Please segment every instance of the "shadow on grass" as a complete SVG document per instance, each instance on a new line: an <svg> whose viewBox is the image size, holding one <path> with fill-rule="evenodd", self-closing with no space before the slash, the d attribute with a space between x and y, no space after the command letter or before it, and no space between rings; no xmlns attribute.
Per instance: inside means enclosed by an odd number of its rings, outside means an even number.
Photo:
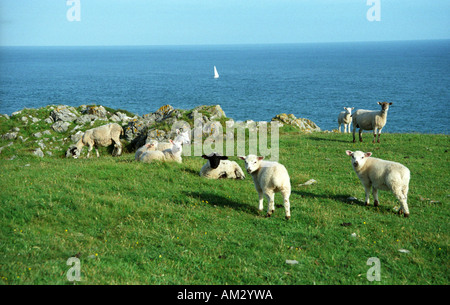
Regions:
<svg viewBox="0 0 450 305"><path fill-rule="evenodd" d="M253 215L257 215L260 213L256 207L241 203L219 195L213 193L201 192L184 192L185 195L193 197L206 202L206 204L213 206L221 207L226 208L231 208L237 211L242 211Z"/></svg>
<svg viewBox="0 0 450 305"><path fill-rule="evenodd" d="M352 137L350 137L348 141L341 140L337 139L324 138L314 137L310 137L309 139L317 141L331 141L345 143L352 143Z"/></svg>
<svg viewBox="0 0 450 305"><path fill-rule="evenodd" d="M392 207L393 206L380 204L377 208L373 205L373 201L367 206L366 207L365 202L358 200L351 200L347 198L353 197L350 195L342 195L344 194L334 195L322 194L322 195L309 192L296 190L292 190L292 193L294 193L301 196L302 197L319 198L330 199L336 201L337 201L350 205L371 208L375 209L377 211L384 213L396 213L392 211Z"/></svg>

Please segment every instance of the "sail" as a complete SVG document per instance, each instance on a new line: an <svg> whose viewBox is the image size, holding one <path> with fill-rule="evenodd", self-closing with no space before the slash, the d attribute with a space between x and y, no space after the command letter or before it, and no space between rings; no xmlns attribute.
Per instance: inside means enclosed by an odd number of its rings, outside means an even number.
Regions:
<svg viewBox="0 0 450 305"><path fill-rule="evenodd" d="M216 66L214 66L214 78L219 78L219 75L217 71Z"/></svg>

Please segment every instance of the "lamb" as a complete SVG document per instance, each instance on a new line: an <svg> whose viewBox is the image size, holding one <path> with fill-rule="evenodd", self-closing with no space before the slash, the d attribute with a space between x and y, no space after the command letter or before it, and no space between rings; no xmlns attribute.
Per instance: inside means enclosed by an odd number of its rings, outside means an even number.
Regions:
<svg viewBox="0 0 450 305"><path fill-rule="evenodd" d="M265 195L268 201L268 211L266 216L270 217L274 211L274 196L276 192L281 192L284 202L285 216L288 221L291 217L290 212L290 204L289 199L291 192L291 187L289 175L285 167L281 164L277 162L263 160L264 157L251 154L245 157L241 156L239 158L245 161L245 166L248 173L252 175L255 187L259 196L259 210L263 210L263 195Z"/></svg>
<svg viewBox="0 0 450 305"><path fill-rule="evenodd" d="M344 107L344 109L345 111L340 112L338 116L338 129L340 133L341 131L341 124L345 125L344 126L344 133L350 132L350 129L352 121L351 113L354 108L355 107L349 108L351 107Z"/></svg>
<svg viewBox="0 0 450 305"><path fill-rule="evenodd" d="M152 151L156 150L156 146L158 145L158 141L154 140L152 140L148 143L147 143L138 149L135 154L135 160L138 161L140 156L145 152L148 151Z"/></svg>
<svg viewBox="0 0 450 305"><path fill-rule="evenodd" d="M378 138L377 142L380 143L380 138L381 132L386 123L389 106L394 103L382 102L377 102L383 108L379 111L375 111L359 109L352 115L353 127L353 143L355 143L355 134L356 128L359 128L359 141L362 142L362 130L373 130L373 143L375 143L376 135L378 129Z"/></svg>
<svg viewBox="0 0 450 305"><path fill-rule="evenodd" d="M369 205L369 193L371 186L374 199L374 206L379 206L378 195L378 190L391 190L401 203L399 214L404 213L404 217L408 217L410 215L407 203L407 196L409 187L410 175L410 170L402 164L396 162L388 161L371 157L372 153L357 151L354 152L347 150L346 154L352 157L352 166L364 187L365 189L365 204Z"/></svg>
<svg viewBox="0 0 450 305"><path fill-rule="evenodd" d="M245 175L242 170L240 166L234 161L230 161L227 156L221 156L215 153L208 155L202 155L202 158L209 160L204 164L200 171L200 176L212 179L228 178L231 179L245 179Z"/></svg>
<svg viewBox="0 0 450 305"><path fill-rule="evenodd" d="M143 162L150 163L156 160L158 161L167 162L176 161L174 162L182 163L181 152L182 154L182 143L177 141L170 140L170 141L173 146L172 148L167 149L163 151L157 150L150 151L146 151L140 155L139 160L139 161Z"/></svg>
<svg viewBox="0 0 450 305"><path fill-rule="evenodd" d="M120 136L124 134L123 129L119 124L115 123L110 123L102 126L87 130L83 135L79 141L74 146L70 148L67 154L68 156L72 155L72 157L77 158L79 157L84 146L89 146L88 151L87 158L89 158L92 148L95 147L97 157L99 157L98 146L103 146L105 147L114 144L114 149L112 153L113 156L120 156L122 152L122 145L120 141Z"/></svg>

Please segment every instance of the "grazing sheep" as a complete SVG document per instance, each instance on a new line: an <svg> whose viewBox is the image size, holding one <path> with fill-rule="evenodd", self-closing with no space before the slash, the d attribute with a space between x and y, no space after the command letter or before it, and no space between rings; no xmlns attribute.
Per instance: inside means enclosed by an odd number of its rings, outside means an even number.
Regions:
<svg viewBox="0 0 450 305"><path fill-rule="evenodd" d="M389 106L394 103L382 102L377 102L383 108L379 111L375 111L359 109L352 115L353 125L353 143L355 143L355 134L356 128L359 128L359 141L362 142L362 130L373 130L373 143L375 143L376 135L378 129L378 138L377 142L380 143L380 138L381 132L386 123Z"/></svg>
<svg viewBox="0 0 450 305"><path fill-rule="evenodd" d="M209 160L204 164L200 171L200 176L212 179L228 178L231 179L245 179L245 175L242 170L240 166L234 161L230 161L227 156L221 156L215 153L208 155L202 155L202 158Z"/></svg>
<svg viewBox="0 0 450 305"><path fill-rule="evenodd" d="M145 152L148 151L152 151L156 150L156 147L158 143L156 140L152 140L148 143L147 143L138 149L135 154L135 160L138 161L140 156Z"/></svg>
<svg viewBox="0 0 450 305"><path fill-rule="evenodd" d="M409 211L407 203L407 197L409 186L410 176L410 172L408 168L401 164L396 162L388 161L371 157L372 153L370 152L365 153L360 151L356 151L354 152L347 150L346 154L352 157L352 166L364 187L365 189L365 204L369 205L369 194L371 186L374 199L374 206L378 206L378 190L391 190L401 203L401 208L399 211L400 215L403 211L405 217L409 217Z"/></svg>
<svg viewBox="0 0 450 305"><path fill-rule="evenodd" d="M170 140L173 146L172 148L161 151L157 150L151 151L146 151L139 156L139 161L147 163L150 163L156 160L164 162L169 162L174 161L180 163L182 163L181 152L182 154L182 143L180 142Z"/></svg>
<svg viewBox="0 0 450 305"><path fill-rule="evenodd" d="M255 187L259 195L259 210L263 210L263 195L265 195L268 201L268 211L266 216L270 217L275 208L274 203L274 196L276 192L281 192L284 200L285 215L286 219L290 219L290 205L289 198L291 191L291 187L289 175L285 167L280 163L272 161L263 161L264 157L253 155L248 155L247 157L238 157L245 161L245 166L248 173L252 175Z"/></svg>
<svg viewBox="0 0 450 305"><path fill-rule="evenodd" d="M190 144L190 131L188 130L181 132L180 131L178 128L176 131L177 137L173 140L179 142L180 142L183 144ZM156 150L163 151L167 149L171 149L173 146L173 145L170 141L168 142L161 142L157 143Z"/></svg>
<svg viewBox="0 0 450 305"><path fill-rule="evenodd" d="M352 121L351 113L354 108L355 107L349 108L351 107L344 107L344 109L345 111L340 112L338 116L338 129L340 133L341 131L341 124L345 125L344 126L344 133L350 133L350 129Z"/></svg>
<svg viewBox="0 0 450 305"><path fill-rule="evenodd" d="M103 146L105 147L114 144L114 149L112 153L113 156L120 156L122 152L122 145L120 141L120 136L124 134L122 127L116 123L110 123L102 126L87 130L82 136L80 140L76 143L74 147L70 148L69 152L74 158L78 158L80 155L83 147L87 145L89 147L88 150L87 158L89 158L92 148L95 147L97 157L99 157L98 146Z"/></svg>

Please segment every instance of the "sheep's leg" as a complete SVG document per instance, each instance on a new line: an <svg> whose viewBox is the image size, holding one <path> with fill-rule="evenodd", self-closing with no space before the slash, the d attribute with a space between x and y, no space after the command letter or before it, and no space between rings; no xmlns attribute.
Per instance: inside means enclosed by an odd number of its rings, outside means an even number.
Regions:
<svg viewBox="0 0 450 305"><path fill-rule="evenodd" d="M354 124L352 132L353 136L353 143L357 142L355 140L356 125Z"/></svg>
<svg viewBox="0 0 450 305"><path fill-rule="evenodd" d="M362 135L362 128L359 128L359 141L362 142L363 142Z"/></svg>
<svg viewBox="0 0 450 305"><path fill-rule="evenodd" d="M348 124L344 124L344 133L347 133L347 130Z"/></svg>
<svg viewBox="0 0 450 305"><path fill-rule="evenodd" d="M285 216L287 220L289 220L291 216L290 211L290 204L289 200L290 192L288 191L282 191L283 201L284 199Z"/></svg>
<svg viewBox="0 0 450 305"><path fill-rule="evenodd" d="M364 185L365 191L365 204L366 206L369 205L370 191L371 186L369 185L365 186L367 185Z"/></svg>
<svg viewBox="0 0 450 305"><path fill-rule="evenodd" d="M338 128L338 132L341 133L341 125L339 122Z"/></svg>
<svg viewBox="0 0 450 305"><path fill-rule="evenodd" d="M88 159L90 156L90 152L92 151L93 147L92 145L89 145L87 156Z"/></svg>
<svg viewBox="0 0 450 305"><path fill-rule="evenodd" d="M274 195L276 195L272 192L268 192L264 194L267 198L269 203L268 204L268 208L266 217L270 217L274 212L275 209L274 204Z"/></svg>
<svg viewBox="0 0 450 305"><path fill-rule="evenodd" d="M262 191L258 191L259 199L259 203L258 210L261 211L263 210L263 193Z"/></svg>
<svg viewBox="0 0 450 305"><path fill-rule="evenodd" d="M99 153L98 148L95 144L95 148L97 159L99 157Z"/></svg>
<svg viewBox="0 0 450 305"><path fill-rule="evenodd" d="M374 205L376 208L379 204L378 197L378 188L377 190L374 186L372 189L372 193L374 200Z"/></svg>
<svg viewBox="0 0 450 305"><path fill-rule="evenodd" d="M377 131L377 127L374 127L373 132L373 143L375 143Z"/></svg>
<svg viewBox="0 0 450 305"><path fill-rule="evenodd" d="M404 214L404 217L408 217L410 213L409 214L409 209L407 203L407 197L408 187L406 187L401 190L397 189L394 189L393 191L395 195L400 202L401 203L401 207L399 211L399 214Z"/></svg>
<svg viewBox="0 0 450 305"><path fill-rule="evenodd" d="M351 121L348 125L348 133L350 133L351 125Z"/></svg>
<svg viewBox="0 0 450 305"><path fill-rule="evenodd" d="M380 137L382 129L381 127L378 131L378 138L377 142L380 143Z"/></svg>

